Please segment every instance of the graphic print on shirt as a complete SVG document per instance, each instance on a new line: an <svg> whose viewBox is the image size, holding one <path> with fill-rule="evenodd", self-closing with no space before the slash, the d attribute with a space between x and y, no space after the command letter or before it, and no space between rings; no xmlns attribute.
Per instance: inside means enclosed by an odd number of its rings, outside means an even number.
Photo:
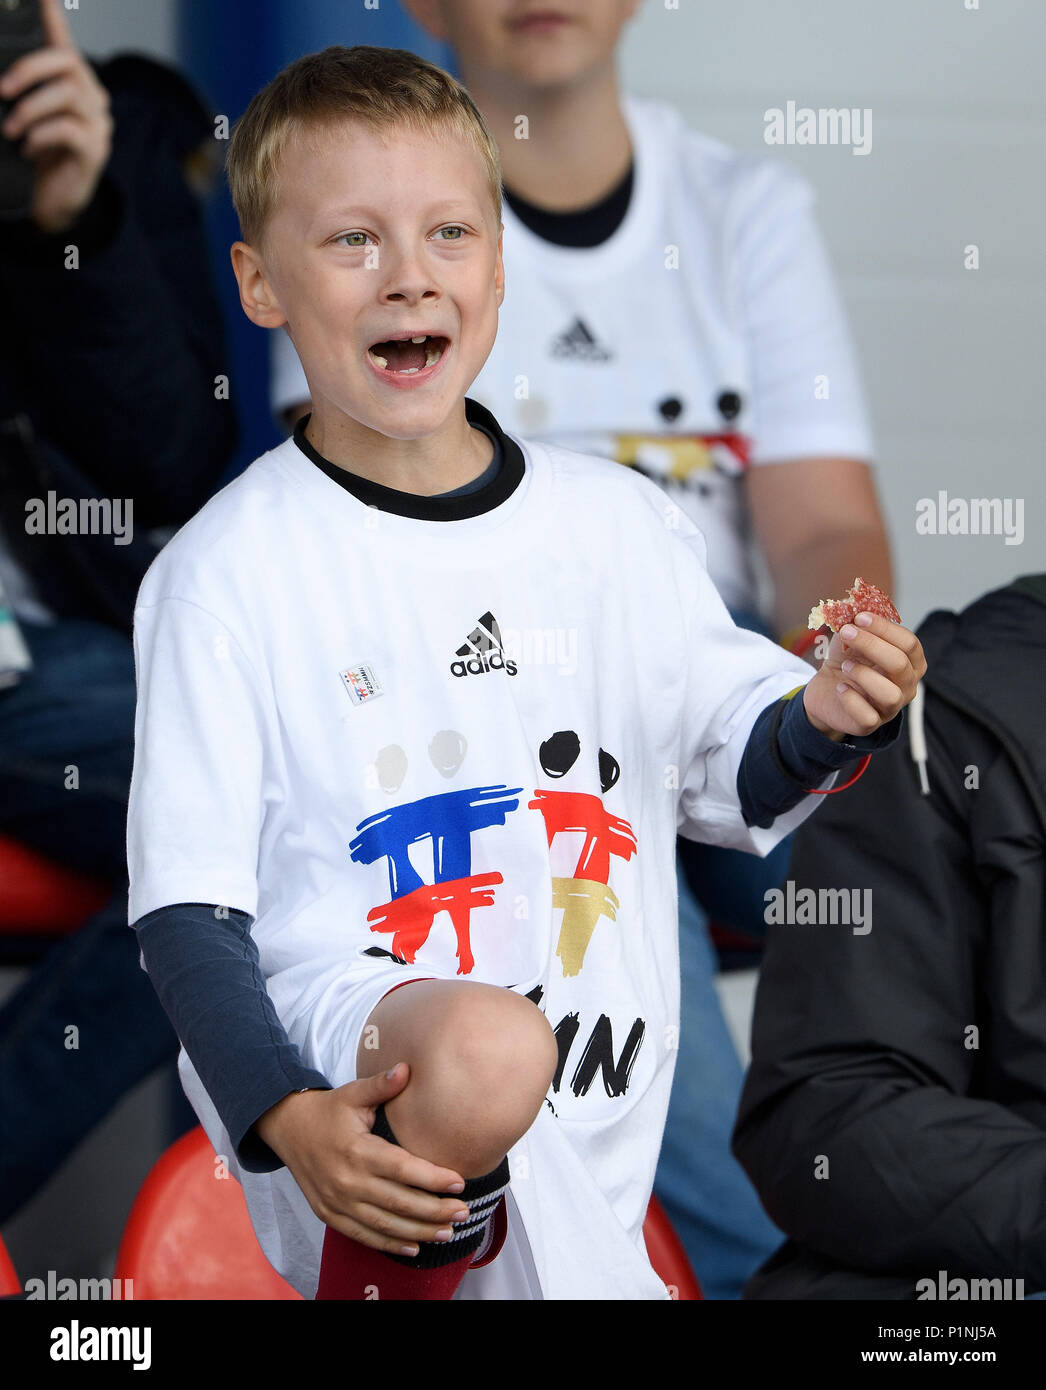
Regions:
<svg viewBox="0 0 1046 1390"><path fill-rule="evenodd" d="M505 881L500 871L472 874L472 833L505 823L508 815L518 809L521 788L496 783L433 795L385 809L359 822L348 852L354 862L368 864L385 859L389 876L389 900L372 908L366 916L372 932L392 934L390 953L373 947L367 954L389 954L398 961L412 964L428 939L438 913L446 911L454 927L459 976L471 974L475 964L472 946L473 911L494 905L496 887ZM558 835L579 834L583 840L573 876L552 878L553 906L563 912L556 952L565 978L578 975L600 918L615 921L620 901L609 884L612 858L630 860L639 846L629 822L608 812L601 798L589 793L536 788L527 806L542 815L550 851ZM575 764L582 748L576 731L558 731L541 744L538 757L543 771L551 778L563 777ZM430 759L444 776L454 775L462 763L467 743L456 731L440 731L429 744ZM388 790L399 785L407 767L404 752L397 746L381 750L374 761L380 782ZM619 780L620 768L614 756L599 748L600 788L605 795ZM409 846L428 841L432 858L432 883L425 882L409 857Z"/></svg>
<svg viewBox="0 0 1046 1390"><path fill-rule="evenodd" d="M464 677L470 674L481 674L496 670L504 670L510 677L517 674L517 664L506 657L504 645L499 625L489 610L482 616L464 644L455 651L457 659L451 663L450 670L455 677Z"/></svg>
<svg viewBox="0 0 1046 1390"><path fill-rule="evenodd" d="M452 791L391 807L360 822L349 848L352 861L368 864L386 858L390 883L390 901L374 908L366 915L372 931L392 934L392 954L411 964L425 943L438 912L447 912L454 927L457 943L458 974L470 974L474 966L471 939L471 916L473 909L494 904L494 888L503 882L501 873L471 874L471 838L473 831L505 823L506 816L518 807L521 787L509 788L505 784ZM426 884L408 857L409 845L426 840L431 844L434 882Z"/></svg>
<svg viewBox="0 0 1046 1390"><path fill-rule="evenodd" d="M372 931L392 934L391 951L378 947L364 948L363 953L413 965L427 942L438 912L448 912L457 938L458 975L470 975L474 968L471 931L484 925L481 909L492 906L504 877L498 872L471 874L471 836L473 831L507 823L508 816L519 808L521 788L502 784L464 789L404 803L360 821L349 851L354 862L367 863L387 859L391 899L366 914ZM552 907L562 912L556 952L564 980L580 976L588 949L602 917L614 924L620 901L609 884L614 859L630 860L639 847L629 822L608 812L599 795L536 787L526 807L541 814L550 853L558 836L579 835L581 846L572 877L552 876ZM559 1057L551 1088L552 1097L585 1100L590 1114L599 1095L614 1103L625 1097L647 1028L643 1016L624 1019L615 1047L614 1023L606 1008L587 1000L584 1009L571 1008L552 1025ZM577 764L582 745L575 730L560 730L539 745L539 763L547 778L562 778ZM429 760L448 779L460 772L468 746L463 734L441 729L428 743ZM387 794L397 792L407 773L407 755L398 744L381 749L373 762L379 785ZM408 857L408 846L424 841L431 846L434 883L425 883ZM598 755L599 781L604 795L618 783L621 767L612 755L600 747ZM545 1011L545 987L539 984L525 996ZM545 1103L556 1116L560 1112L549 1095ZM591 1091L598 1076L603 1085Z"/></svg>
<svg viewBox="0 0 1046 1390"><path fill-rule="evenodd" d="M554 338L549 347L549 355L553 358L578 360L603 363L614 361L614 353L598 341L592 331L580 317L575 317L570 327Z"/></svg>
<svg viewBox="0 0 1046 1390"><path fill-rule="evenodd" d="M609 885L612 855L628 860L637 850L637 840L628 822L607 812L601 799L592 794L537 789L527 807L542 813L550 850L558 834L581 831L585 839L572 878L553 877L553 906L564 911L555 955L561 960L564 977L580 974L588 947L601 915L615 922L619 900ZM561 777L574 765L580 753L580 740L573 730L558 732L541 745L539 756L543 771L550 777ZM599 752L600 782L604 795L617 781L621 771L615 759L601 748Z"/></svg>
<svg viewBox="0 0 1046 1390"><path fill-rule="evenodd" d="M611 435L613 460L636 470L670 492L675 488L696 493L707 500L715 498L719 490L734 483L747 470L751 444L745 436L732 433L710 434L618 434Z"/></svg>

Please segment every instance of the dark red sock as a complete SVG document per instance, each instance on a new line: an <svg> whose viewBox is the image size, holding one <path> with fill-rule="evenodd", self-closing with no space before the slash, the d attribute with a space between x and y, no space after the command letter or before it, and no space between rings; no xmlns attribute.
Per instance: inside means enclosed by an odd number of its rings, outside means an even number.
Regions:
<svg viewBox="0 0 1046 1390"><path fill-rule="evenodd" d="M432 1268L410 1267L329 1227L325 1234L316 1300L450 1300L468 1269L474 1251L450 1263Z"/></svg>
<svg viewBox="0 0 1046 1390"><path fill-rule="evenodd" d="M448 1242L420 1242L418 1257L385 1254L328 1227L324 1238L316 1300L450 1300L482 1245L489 1218L498 1206L510 1178L507 1156L493 1172L467 1181L459 1198L470 1211L470 1219L454 1227L455 1238ZM373 1132L393 1143L397 1142L381 1107L377 1111Z"/></svg>

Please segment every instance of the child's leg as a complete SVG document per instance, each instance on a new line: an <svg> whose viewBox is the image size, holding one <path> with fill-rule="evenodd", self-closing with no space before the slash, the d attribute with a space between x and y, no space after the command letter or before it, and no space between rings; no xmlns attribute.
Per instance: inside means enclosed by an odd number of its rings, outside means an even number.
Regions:
<svg viewBox="0 0 1046 1390"><path fill-rule="evenodd" d="M407 1087L379 1111L374 1131L423 1159L455 1169L467 1180L461 1202L478 1217L494 1209L495 1195L508 1181L507 1151L527 1132L543 1104L559 1059L555 1037L543 1014L531 1001L506 989L471 981L413 981L385 995L370 1013L357 1055L357 1076L361 1079L405 1061L411 1069ZM416 1258L387 1255L327 1228L317 1299L358 1299L374 1296L399 1299L449 1299L477 1253L484 1228L461 1227L452 1243L421 1243Z"/></svg>
<svg viewBox="0 0 1046 1390"><path fill-rule="evenodd" d="M357 1076L361 1079L405 1061L411 1067L407 1087L383 1108L400 1145L420 1158L457 1170L465 1179L489 1172L529 1128L541 1108L559 1060L554 1033L541 1011L529 1000L507 989L471 981L415 981L385 995L371 1012L357 1056Z"/></svg>

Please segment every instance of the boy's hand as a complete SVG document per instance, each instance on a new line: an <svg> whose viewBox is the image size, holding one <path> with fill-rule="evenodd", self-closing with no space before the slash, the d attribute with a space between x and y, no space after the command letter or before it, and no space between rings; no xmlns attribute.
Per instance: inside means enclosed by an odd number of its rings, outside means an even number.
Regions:
<svg viewBox="0 0 1046 1390"><path fill-rule="evenodd" d="M39 229L50 234L66 229L91 202L103 170L110 157L113 126L109 94L77 47L57 0L42 0L42 15L47 45L14 61L0 82L0 97L16 103L0 128L4 138L21 142L21 154L36 164L31 217Z"/></svg>
<svg viewBox="0 0 1046 1390"><path fill-rule="evenodd" d="M406 1085L410 1068L401 1063L388 1072L347 1084L332 1091L314 1090L288 1095L259 1119L254 1129L288 1167L316 1215L328 1226L372 1248L392 1254L418 1254L417 1241L436 1242L442 1231L451 1231L453 1219L464 1220L469 1211L459 1197L439 1197L454 1185L464 1186L462 1175L419 1158L371 1133L377 1106L397 1095Z"/></svg>
<svg viewBox="0 0 1046 1390"><path fill-rule="evenodd" d="M803 698L805 711L814 727L837 741L846 736L865 737L892 720L903 707L910 702L927 667L921 644L915 634L900 624L874 614L860 612L855 619L856 626L846 625L833 637L823 665L805 687Z"/></svg>

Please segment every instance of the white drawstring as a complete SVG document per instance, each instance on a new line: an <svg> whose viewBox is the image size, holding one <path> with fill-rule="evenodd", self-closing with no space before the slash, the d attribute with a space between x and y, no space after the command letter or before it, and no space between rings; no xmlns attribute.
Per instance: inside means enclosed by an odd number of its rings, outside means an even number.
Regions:
<svg viewBox="0 0 1046 1390"><path fill-rule="evenodd" d="M910 752L912 759L918 766L922 795L928 795L930 791L927 772L928 757L924 723L924 708L925 700L923 684L919 682L909 709L909 736Z"/></svg>

